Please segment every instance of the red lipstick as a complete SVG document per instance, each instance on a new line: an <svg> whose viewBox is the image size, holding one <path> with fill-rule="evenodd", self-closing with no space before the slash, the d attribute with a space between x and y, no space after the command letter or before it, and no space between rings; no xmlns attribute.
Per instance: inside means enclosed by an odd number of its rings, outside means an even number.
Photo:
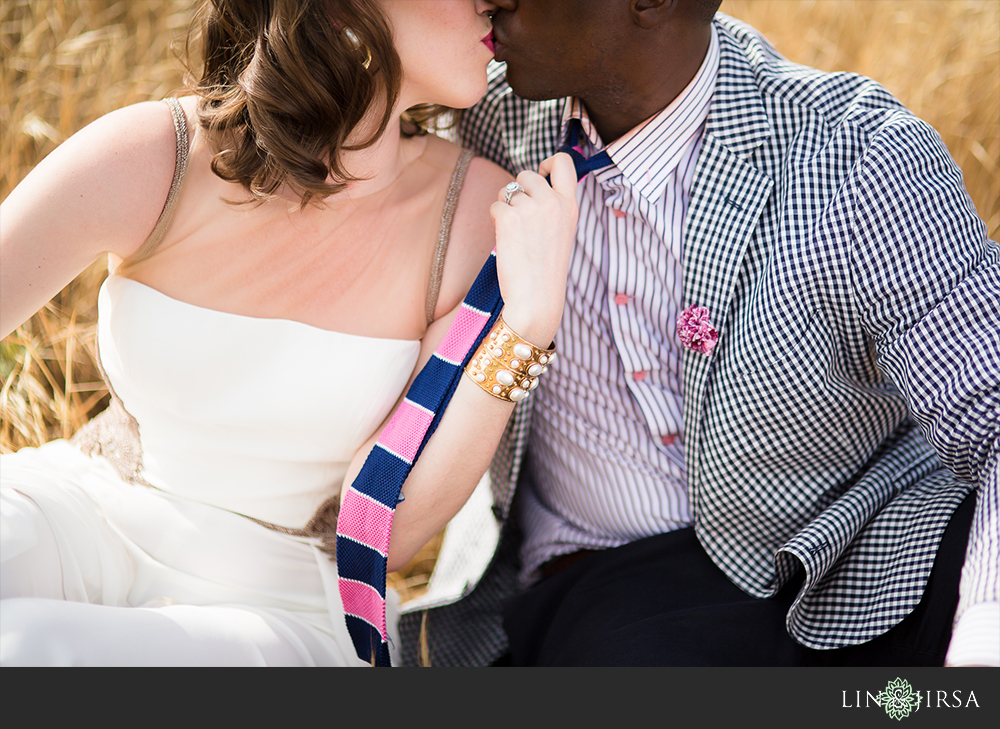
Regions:
<svg viewBox="0 0 1000 729"><path fill-rule="evenodd" d="M495 51L493 36L493 32L491 28L491 30L485 37L480 40L487 46L491 53L494 53Z"/></svg>

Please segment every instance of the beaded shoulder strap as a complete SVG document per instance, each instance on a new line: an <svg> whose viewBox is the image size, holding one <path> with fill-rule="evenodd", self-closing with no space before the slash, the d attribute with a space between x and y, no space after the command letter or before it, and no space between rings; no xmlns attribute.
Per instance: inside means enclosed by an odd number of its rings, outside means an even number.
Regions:
<svg viewBox="0 0 1000 729"><path fill-rule="evenodd" d="M433 260L426 304L426 320L429 326L434 320L434 313L438 299L443 272L444 262L449 242L455 211L469 165L474 155L471 150L466 149L462 151L452 175L443 210L438 242Z"/></svg>
<svg viewBox="0 0 1000 729"><path fill-rule="evenodd" d="M174 214L187 167L189 148L187 118L178 100L171 97L162 100L169 106L174 124L176 137L175 168L169 191L162 211L152 231L137 251L122 264L123 267L135 264L151 255L162 240Z"/></svg>

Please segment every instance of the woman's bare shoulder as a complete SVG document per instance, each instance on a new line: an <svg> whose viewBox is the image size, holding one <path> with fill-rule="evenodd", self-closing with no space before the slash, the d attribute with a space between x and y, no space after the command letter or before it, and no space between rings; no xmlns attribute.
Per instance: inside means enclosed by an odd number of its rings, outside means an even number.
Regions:
<svg viewBox="0 0 1000 729"><path fill-rule="evenodd" d="M475 156L470 162L459 197L453 220L450 243L446 260L437 314L442 316L460 303L495 245L495 229L490 212L490 206L497 201L500 190L513 178L511 174L491 161ZM453 145L457 157L462 151L457 145Z"/></svg>
<svg viewBox="0 0 1000 729"><path fill-rule="evenodd" d="M5 334L27 319L81 271L108 251L124 259L137 250L152 230L162 210L173 175L176 148L174 128L169 108L165 104L144 103L116 110L96 120L66 140L36 165L3 201L0 246L3 253L2 284L4 307L2 328Z"/></svg>
<svg viewBox="0 0 1000 729"><path fill-rule="evenodd" d="M96 119L69 138L54 151L53 155L59 153L67 158L63 162L82 164L95 163L100 167L112 169L132 163L139 163L146 168L144 172L156 176L159 169L166 167L171 176L176 146L176 135L170 109L167 104L159 101L147 101L120 108Z"/></svg>
<svg viewBox="0 0 1000 729"><path fill-rule="evenodd" d="M490 212L490 206L497 201L500 191L513 177L509 172L492 162L480 157L474 157L470 162L455 214L455 230L463 244L469 248L471 254L481 261L492 251L495 243L495 229Z"/></svg>
<svg viewBox="0 0 1000 729"><path fill-rule="evenodd" d="M515 178L510 172L491 161L481 157L474 157L470 164L469 170L467 174L466 186L470 195L475 196L484 195L490 197L491 203L497 196L498 190Z"/></svg>
<svg viewBox="0 0 1000 729"><path fill-rule="evenodd" d="M169 106L160 102L143 102L113 111L95 120L67 139L32 170L10 196L9 202L13 203L23 200L31 209L47 201L64 224L75 226L78 240L81 233L90 232L103 239L107 249L125 257L138 247L155 224L164 203L174 173L176 150L176 136Z"/></svg>
<svg viewBox="0 0 1000 729"><path fill-rule="evenodd" d="M511 174L495 163L480 157L474 157L470 164L462 191L462 196L475 195L485 186L489 190L498 183L501 187L514 178ZM442 166L452 169L463 151L461 146L450 140L434 135L427 135L428 148L425 154L439 161ZM494 196L497 190L493 190Z"/></svg>

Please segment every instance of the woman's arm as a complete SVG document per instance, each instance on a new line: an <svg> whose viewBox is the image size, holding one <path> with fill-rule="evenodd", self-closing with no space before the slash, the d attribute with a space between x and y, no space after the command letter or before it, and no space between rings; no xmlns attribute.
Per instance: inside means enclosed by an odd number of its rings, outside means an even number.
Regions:
<svg viewBox="0 0 1000 729"><path fill-rule="evenodd" d="M577 218L576 175L568 155L558 155L543 163L539 174L524 172L517 179L528 192L516 195L509 206L502 202L503 191L489 209L495 225L498 277L505 304L502 316L511 328L529 342L547 348L559 326L564 304L567 271ZM488 394L464 374L440 423L402 488L406 500L396 507L389 550L388 571L399 569L459 511L488 467L515 405ZM457 305L448 315L434 322L424 337L416 372L428 361L457 312ZM354 480L382 429L357 454L345 478L345 487ZM551 173L552 187L543 177Z"/></svg>
<svg viewBox="0 0 1000 729"><path fill-rule="evenodd" d="M125 259L138 249L156 223L167 195L173 175L176 141L169 107L160 102L145 102L110 113L79 131L40 162L0 205L0 337L5 337L35 313L78 274L108 251Z"/></svg>

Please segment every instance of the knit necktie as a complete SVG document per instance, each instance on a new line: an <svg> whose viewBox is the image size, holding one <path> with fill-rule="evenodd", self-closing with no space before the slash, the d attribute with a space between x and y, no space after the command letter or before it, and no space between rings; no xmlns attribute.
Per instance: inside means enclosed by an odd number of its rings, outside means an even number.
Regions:
<svg viewBox="0 0 1000 729"><path fill-rule="evenodd" d="M606 150L601 151L589 158L585 157L580 149L579 141L582 130L582 124L579 118L572 118L569 123L567 140L558 151L571 155L576 169L578 182L590 172L603 168L614 164Z"/></svg>
<svg viewBox="0 0 1000 729"><path fill-rule="evenodd" d="M338 584L348 629L359 658L376 666L390 666L385 610L387 555L395 507L402 500L401 489L416 460L436 428L459 382L463 368L497 319L503 306L497 279L495 250L478 275L452 324L432 356L409 388L401 405L382 432L354 481L342 494L337 526L337 554ZM587 159L578 148L582 126L579 119L571 119L566 143L559 150L571 155L576 167L578 181L590 172L614 164L605 150Z"/></svg>
<svg viewBox="0 0 1000 729"><path fill-rule="evenodd" d="M494 251L479 273L453 322L428 362L417 375L400 406L380 435L356 478L343 494L337 524L337 552L338 584L348 629L359 658L376 666L390 666L385 611L387 556L393 516L397 504L402 501L401 488L416 461L436 427L460 380L462 370L482 340L497 320L503 305L498 284Z"/></svg>

